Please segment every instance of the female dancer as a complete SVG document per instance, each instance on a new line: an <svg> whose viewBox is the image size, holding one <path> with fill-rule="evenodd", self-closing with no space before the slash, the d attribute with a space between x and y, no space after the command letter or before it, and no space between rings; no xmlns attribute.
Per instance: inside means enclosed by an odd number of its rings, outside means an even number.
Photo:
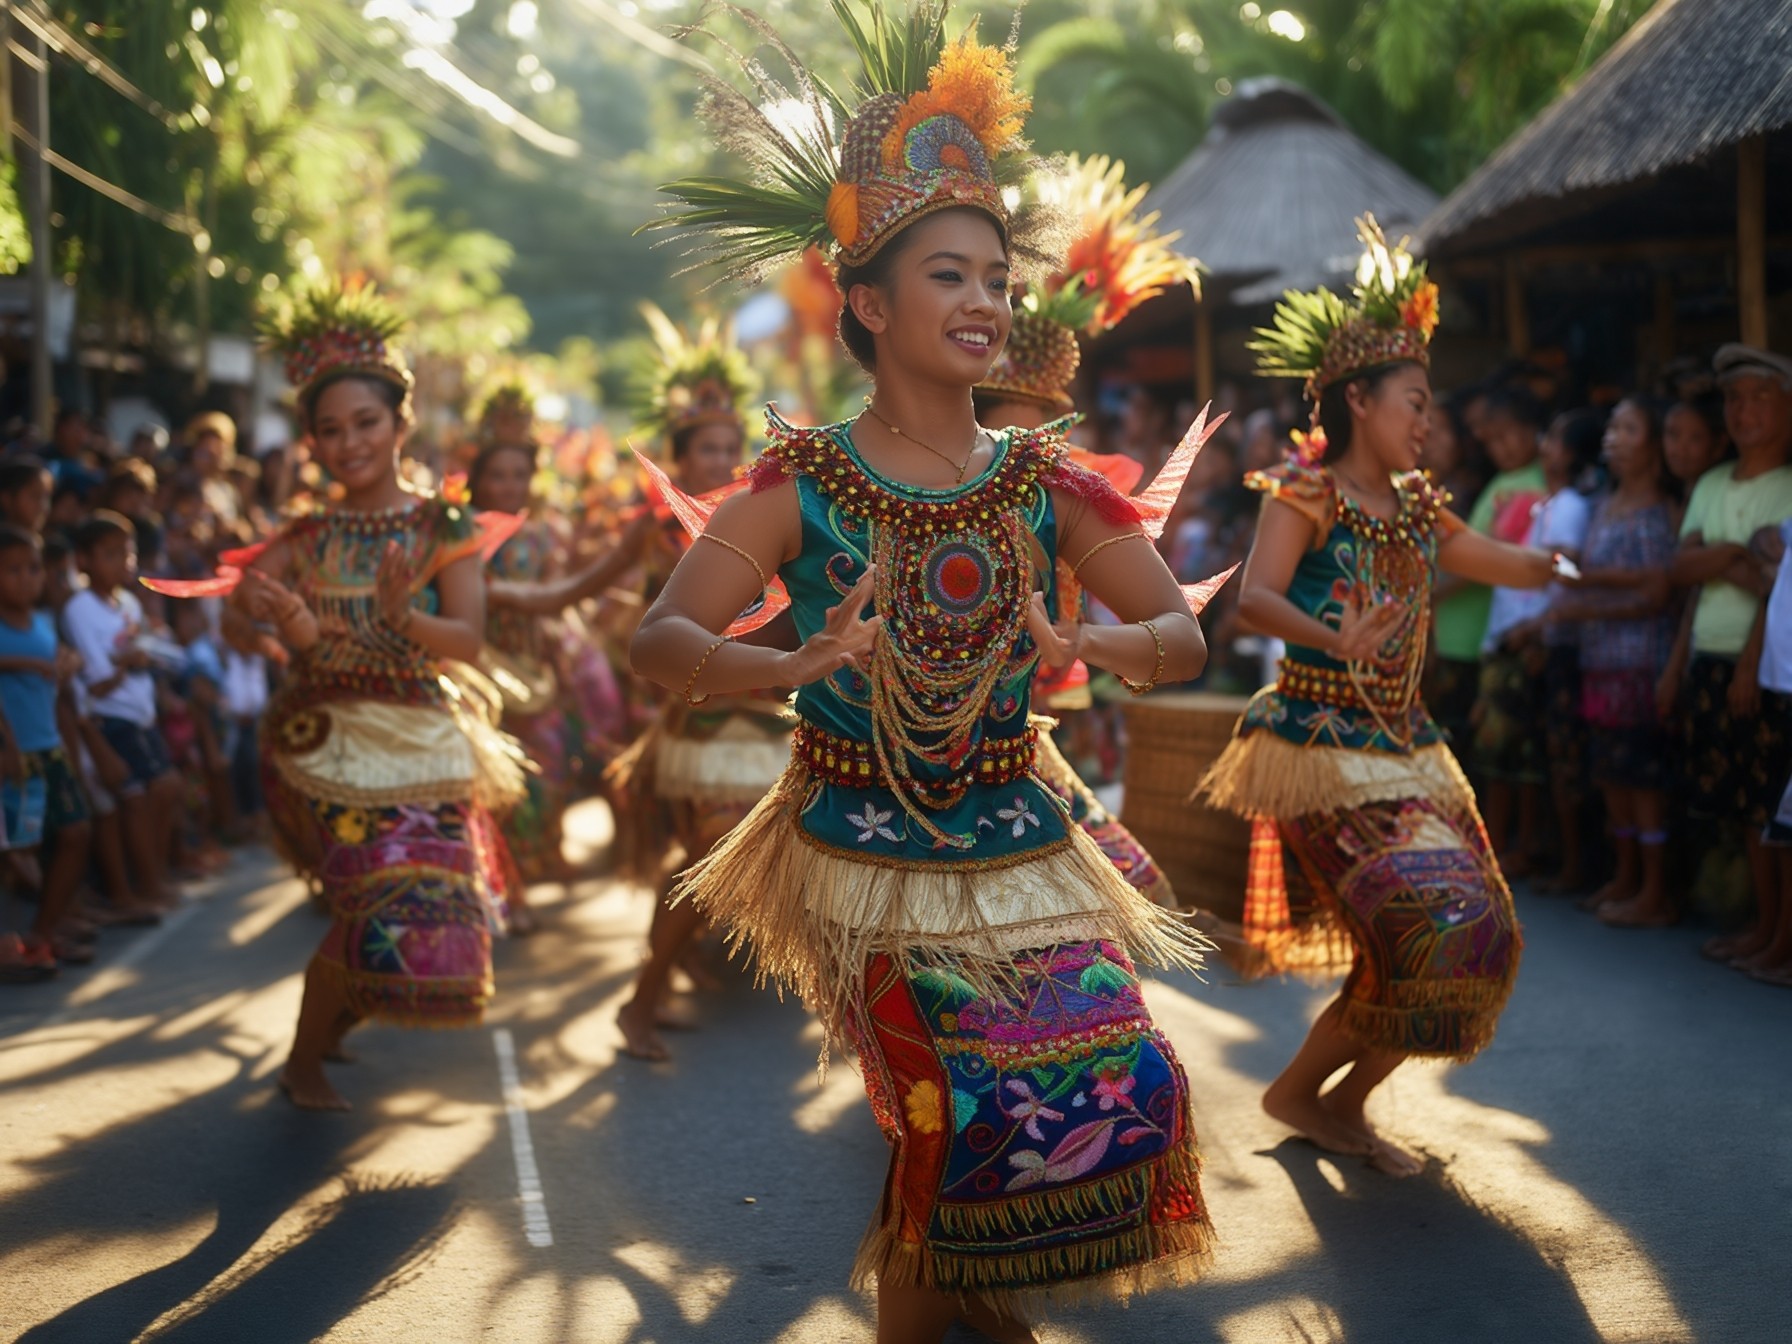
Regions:
<svg viewBox="0 0 1792 1344"><path fill-rule="evenodd" d="M333 922L307 968L296 1038L279 1082L294 1103L304 1109L347 1109L322 1069L349 1028L370 1016L409 1025L450 1026L477 1024L492 992L491 943L496 875L489 808L512 805L523 787L516 748L446 687L443 677L478 656L484 626L481 528L470 511L409 489L399 475L399 459L410 424L412 377L396 344L399 319L369 288L340 287L310 292L269 328L272 342L284 356L311 451L339 496L290 522L255 556L234 596L252 619L269 622L293 657L290 674L264 716L262 753L278 848L327 900ZM230 587L228 572L211 590Z"/></svg>
<svg viewBox="0 0 1792 1344"><path fill-rule="evenodd" d="M659 1061L670 1057L659 1032L670 975L702 927L702 916L690 902L669 906L666 900L679 871L708 853L777 782L788 760L794 719L785 689L773 686L709 699L701 705L672 701L613 775L630 824L623 834L624 865L655 887L657 899L649 936L649 952L632 995L617 1014L626 1054ZM709 320L690 339L655 306L642 306L656 341L657 357L641 389L640 424L666 446L673 472L667 488L689 497L711 494L732 485L744 455L746 432L739 408L751 384L745 361L721 324ZM656 595L693 541L668 509L654 554L649 557L649 597Z"/></svg>
<svg viewBox="0 0 1792 1344"><path fill-rule="evenodd" d="M536 445L526 440L494 440L481 449L467 472L467 491L473 506L483 512L528 517L488 561L486 641L479 664L503 697L502 728L523 744L536 768L528 777L526 797L506 819L505 838L520 880L509 885L509 929L514 934L528 934L537 926L524 894L526 882L564 879L563 818L570 798L575 753L591 749L588 725L607 722L607 666L584 644L577 649L558 619L567 609L609 587L637 563L650 529L640 522L624 531L615 544L578 572L562 573L563 542L547 519L530 515L536 464Z"/></svg>
<svg viewBox="0 0 1792 1344"><path fill-rule="evenodd" d="M876 380L871 406L853 422L799 429L769 412L771 441L744 491L725 500L642 623L631 651L637 670L697 703L714 694L794 684L800 721L789 768L771 794L685 878L683 893L754 951L761 973L798 989L834 1040L851 1039L893 1158L881 1209L861 1246L853 1281L877 1281L879 1341L936 1341L960 1314L997 1340L1033 1339L1019 1314L1029 1297L1140 1289L1191 1277L1210 1240L1184 1073L1142 1004L1132 955L1191 965L1202 944L1184 923L1138 896L1034 776L1028 696L1041 651L1058 667L1080 656L1145 688L1196 674L1206 656L1199 628L1126 498L1070 461L1060 433L980 430L970 398L1009 334L1009 268L1037 251L1038 219L1007 207L1000 190L1025 112L1003 51L943 38L944 6L917 6L901 21L874 5L859 33L866 103L834 119L782 43L814 119L794 134L758 116L766 81L752 101L718 84L707 104L735 149L788 167L789 191L701 181L673 184L681 215L738 274L825 237L834 245L844 344ZM777 572L788 591L802 644L789 653L718 636ZM1079 557L1082 580L1128 624L1107 628L1049 621L1057 553Z"/></svg>
<svg viewBox="0 0 1792 1344"><path fill-rule="evenodd" d="M1244 934L1266 970L1351 968L1342 993L1319 1017L1302 1049L1264 1096L1264 1109L1328 1150L1362 1155L1389 1174L1412 1175L1422 1164L1375 1133L1363 1109L1371 1090L1411 1055L1468 1060L1490 1040L1516 973L1521 943L1510 894L1491 851L1469 787L1416 691L1425 656L1431 586L1438 566L1479 583L1536 588L1551 579L1553 557L1467 531L1418 464L1429 422L1428 342L1436 322L1436 291L1424 269L1366 218L1360 227L1366 251L1350 301L1326 291L1288 295L1255 347L1264 373L1304 377L1318 428L1299 459L1246 479L1267 496L1243 582L1240 617L1289 645L1277 683L1254 698L1230 745L1200 787L1211 801L1254 821ZM1322 1096L1326 1081L1348 1066L1346 1077Z"/></svg>
<svg viewBox="0 0 1792 1344"><path fill-rule="evenodd" d="M1124 165L1100 156L1083 162L1073 157L1062 174L1042 178L1037 188L1042 197L1072 213L1079 228L1061 267L1013 307L1011 334L998 360L973 393L979 424L1030 430L1066 425L1076 411L1070 389L1080 365L1079 332L1094 335L1111 329L1141 304L1180 282L1198 283L1196 268L1169 249L1180 234L1158 235L1155 215L1137 218L1135 212L1148 187L1124 188ZM1038 714L1036 772L1069 809L1072 819L1091 836L1132 886L1167 908L1176 908L1172 884L1154 859L1077 774L1052 737L1053 720ZM1043 669L1032 694L1042 708L1060 713L1088 709L1092 703L1086 666L1079 659L1063 670ZM1080 620L1083 592L1065 557L1057 559L1058 620ZM1184 451L1152 484L1173 499L1195 457ZM1138 474L1135 460L1117 455L1107 461L1126 464ZM1198 613L1206 598L1191 594L1191 609ZM1148 521L1147 531L1162 527L1162 518ZM1107 465L1078 455L1084 465ZM1109 473L1110 482L1129 488Z"/></svg>

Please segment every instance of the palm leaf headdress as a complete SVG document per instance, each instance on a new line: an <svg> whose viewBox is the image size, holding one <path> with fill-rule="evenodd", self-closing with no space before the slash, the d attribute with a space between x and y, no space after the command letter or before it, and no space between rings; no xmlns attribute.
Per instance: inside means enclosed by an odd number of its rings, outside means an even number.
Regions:
<svg viewBox="0 0 1792 1344"><path fill-rule="evenodd" d="M258 329L265 347L282 358L285 374L303 402L327 377L348 374L371 376L391 382L409 394L415 381L396 339L407 325L395 307L360 277L351 277L311 287L263 314Z"/></svg>
<svg viewBox="0 0 1792 1344"><path fill-rule="evenodd" d="M1382 365L1411 360L1429 367L1429 343L1438 323L1438 290L1427 276L1425 263L1414 258L1405 239L1390 245L1372 215L1358 219L1358 235L1364 246L1348 300L1323 286L1310 292L1288 291L1277 305L1271 328L1260 328L1249 348L1257 352L1260 375L1303 378L1306 394L1315 404L1326 388Z"/></svg>
<svg viewBox="0 0 1792 1344"><path fill-rule="evenodd" d="M980 44L974 25L954 40L946 36L946 0L915 0L898 12L885 0L829 0L860 66L848 85L836 87L809 71L769 24L738 6L722 3L712 12L733 16L789 73L779 78L759 57L722 42L708 25L694 30L720 42L740 82L707 77L699 111L722 147L747 167L746 177L693 177L663 187L675 202L667 214L644 227L670 230L732 278L749 282L814 245L844 265L862 265L907 224L937 210L963 205L983 209L1003 228L1016 263L1048 264L1058 235L1049 210L1011 208L1007 193L1024 180L1032 165L1020 133L1031 101L1014 88L1010 50Z"/></svg>
<svg viewBox="0 0 1792 1344"><path fill-rule="evenodd" d="M697 425L711 423L742 423L742 406L754 390L754 380L745 356L735 344L730 328L716 317L705 318L691 334L683 330L655 305L645 302L640 309L654 340L653 357L636 375L632 398L637 421L643 433L666 440Z"/></svg>

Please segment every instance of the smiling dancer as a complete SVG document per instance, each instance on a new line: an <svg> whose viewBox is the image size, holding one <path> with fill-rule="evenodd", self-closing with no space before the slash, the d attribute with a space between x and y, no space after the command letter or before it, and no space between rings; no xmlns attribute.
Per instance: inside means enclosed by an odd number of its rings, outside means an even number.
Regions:
<svg viewBox="0 0 1792 1344"><path fill-rule="evenodd" d="M1200 787L1209 800L1254 821L1244 934L1262 970L1351 968L1341 995L1321 1013L1302 1049L1264 1096L1264 1109L1326 1149L1363 1156L1390 1175L1413 1175L1421 1163L1376 1133L1364 1113L1369 1093L1409 1056L1467 1060L1490 1041L1516 974L1522 942L1510 897L1466 781L1417 692L1430 624L1430 594L1438 567L1479 583L1539 588L1553 575L1551 555L1495 541L1465 528L1419 465L1431 403L1428 344L1436 322L1437 293L1421 265L1365 219L1360 228L1366 249L1350 299L1325 290L1288 294L1256 345L1264 374L1301 377L1314 408L1315 432L1295 461L1245 478L1267 496L1244 573L1240 615L1256 629L1287 641L1277 683L1254 698L1230 745ZM1349 1072L1327 1093L1321 1088L1344 1068Z"/></svg>
<svg viewBox="0 0 1792 1344"><path fill-rule="evenodd" d="M626 1054L657 1061L670 1057L658 1026L688 1023L669 1016L666 1000L671 972L687 955L702 928L702 917L692 903L666 903L678 872L706 855L777 782L789 755L790 734L795 724L784 689L773 687L691 703L672 700L613 776L617 796L626 799L626 824L620 832L623 866L655 889L656 905L649 931L649 952L631 997L617 1015ZM653 488L699 497L733 486L747 444L741 406L752 383L746 362L723 324L708 320L689 336L650 303L642 308L655 337L655 357L641 385L637 419L643 432L663 443L671 470L670 480ZM655 511L665 514L648 559L648 597L655 597L693 541L663 498ZM701 969L685 960L686 971L701 976Z"/></svg>
<svg viewBox="0 0 1792 1344"><path fill-rule="evenodd" d="M876 384L865 414L842 424L800 429L770 412L770 445L751 472L751 489L723 501L643 622L631 650L637 670L700 704L707 696L794 684L800 720L791 765L772 793L687 877L683 893L750 948L762 974L799 990L834 1042L851 1040L893 1160L881 1207L858 1253L854 1284L877 1283L879 1341L936 1341L959 1315L1000 1341L1033 1339L1021 1313L1030 1298L1134 1291L1191 1278L1210 1242L1185 1076L1142 1003L1133 956L1191 966L1203 943L1185 924L1133 891L1036 778L1028 696L1042 651L1058 667L1079 656L1143 689L1197 674L1206 650L1183 595L1144 534L1137 509L1097 475L1073 466L1061 433L980 430L971 399L1010 333L1009 269L1041 260L1038 212L1009 210L1000 187L1016 167L1025 99L1013 91L1007 53L944 34L944 6L858 12L836 3L862 59L855 107L837 106L763 23L739 14L791 66L804 119L767 120L757 108L775 94L757 63L753 98L715 84L704 107L727 145L769 172L761 183L688 181L667 188L685 207L670 218L740 277L820 242L831 247L844 300L840 336ZM718 634L776 573L788 590L802 644L793 652L748 646ZM1049 621L1057 553L1079 557L1083 582L1127 623L1107 628Z"/></svg>
<svg viewBox="0 0 1792 1344"><path fill-rule="evenodd" d="M517 748L475 713L448 677L479 654L483 627L482 528L471 512L410 488L399 475L399 457L412 422L412 376L396 343L401 320L370 288L346 286L313 290L269 327L270 342L283 356L311 453L338 495L286 524L270 542L241 557L252 567L195 584L154 583L175 597L229 591L252 619L269 623L292 656L290 673L263 720L263 760L278 850L326 898L333 921L307 968L296 1038L279 1084L304 1109L348 1108L323 1071L349 1027L368 1018L425 1026L476 1025L492 992L491 944L497 876L489 808L512 805L522 791Z"/></svg>

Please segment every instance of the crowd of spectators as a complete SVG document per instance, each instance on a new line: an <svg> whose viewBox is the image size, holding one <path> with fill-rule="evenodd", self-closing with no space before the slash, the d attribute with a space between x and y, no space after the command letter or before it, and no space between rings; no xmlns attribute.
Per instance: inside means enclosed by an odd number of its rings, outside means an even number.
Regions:
<svg viewBox="0 0 1792 1344"><path fill-rule="evenodd" d="M1728 345L1710 367L1633 394L1566 406L1547 375L1519 366L1435 400L1424 458L1471 528L1574 558L1582 577L1535 594L1438 580L1424 697L1477 789L1495 851L1509 876L1575 898L1613 927L1656 927L1693 915L1732 930L1705 943L1706 953L1770 983L1792 984L1792 586L1779 564L1792 531L1792 358ZM216 411L196 417L176 438L147 427L121 447L79 412L63 411L48 443L14 442L0 456L0 882L33 904L0 917L0 982L37 979L91 959L102 927L159 921L182 883L217 869L228 847L261 836L255 727L280 669L258 632L219 600L166 603L136 583L139 574L192 579L213 573L222 552L266 538L292 490L286 453L238 454L234 422ZM1181 580L1204 579L1247 558L1260 497L1243 480L1280 459L1300 423L1289 398L1233 415L1201 455L1161 541ZM1239 625L1233 584L1204 616L1213 657L1197 689L1246 695L1274 678L1279 647ZM1134 391L1091 422L1102 449L1138 457L1149 480L1195 410ZM1128 698L1096 679L1096 711L1069 717L1063 740L1092 782L1119 777L1124 743L1116 705Z"/></svg>
<svg viewBox="0 0 1792 1344"><path fill-rule="evenodd" d="M256 631L220 601L165 602L136 583L140 574L193 579L213 572L221 553L268 536L285 494L284 454L238 455L235 422L219 411L200 415L173 441L160 427L144 427L122 446L82 413L67 408L41 446L22 433L0 453L0 879L10 892L0 927L0 981L31 981L92 960L103 927L157 923L175 905L181 883L206 877L223 865L226 848L261 835L255 729L275 674Z"/></svg>
<svg viewBox="0 0 1792 1344"><path fill-rule="evenodd" d="M1424 696L1477 790L1491 838L1506 873L1535 892L1570 896L1612 927L1661 927L1693 915L1730 931L1707 941L1705 953L1769 983L1792 984L1792 586L1779 565L1792 523L1792 358L1735 344L1660 385L1577 405L1543 369L1516 365L1434 401L1424 463L1471 528L1576 560L1582 578L1538 592L1491 589L1439 575ZM1287 400L1234 417L1203 452L1162 541L1168 560L1184 582L1218 573L1248 556L1260 498L1242 478L1277 461L1302 425ZM1274 679L1279 648L1238 625L1234 588L1218 598L1205 619L1212 655L1199 689L1245 695ZM1107 447L1159 463L1183 414L1141 407L1136 394L1107 426ZM1099 775L1117 747L1079 761Z"/></svg>

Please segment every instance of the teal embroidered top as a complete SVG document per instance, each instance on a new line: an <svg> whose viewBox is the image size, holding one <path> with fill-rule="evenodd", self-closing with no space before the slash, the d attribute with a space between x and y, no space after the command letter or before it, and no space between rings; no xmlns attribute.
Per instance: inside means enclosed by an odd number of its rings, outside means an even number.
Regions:
<svg viewBox="0 0 1792 1344"><path fill-rule="evenodd" d="M780 569L800 636L810 638L873 562L879 569L873 608L886 618L867 676L848 668L798 691L795 757L810 774L799 823L813 843L868 863L898 867L1013 863L1069 843L1069 821L1061 804L1031 773L1035 738L1027 716L1037 652L1026 628L1027 605L1037 585L1054 604L1057 527L1051 487L1073 490L1112 518L1138 514L1101 478L1069 462L1061 425L999 434L994 460L976 479L948 490L922 489L880 476L860 458L847 424L794 428L768 408L769 446L751 472L755 491L795 479L804 539L800 555Z"/></svg>
<svg viewBox="0 0 1792 1344"><path fill-rule="evenodd" d="M1398 509L1392 521L1373 517L1337 488L1327 468L1292 462L1246 476L1245 484L1297 509L1314 523L1319 538L1298 565L1286 595L1303 613L1336 626L1354 587L1361 585L1370 599L1398 602L1407 613L1374 662L1350 667L1315 647L1289 644L1276 683L1257 694L1245 714L1239 733L1266 729L1293 743L1405 755L1444 740L1417 692L1425 657L1431 591L1447 496L1421 471L1395 478Z"/></svg>

